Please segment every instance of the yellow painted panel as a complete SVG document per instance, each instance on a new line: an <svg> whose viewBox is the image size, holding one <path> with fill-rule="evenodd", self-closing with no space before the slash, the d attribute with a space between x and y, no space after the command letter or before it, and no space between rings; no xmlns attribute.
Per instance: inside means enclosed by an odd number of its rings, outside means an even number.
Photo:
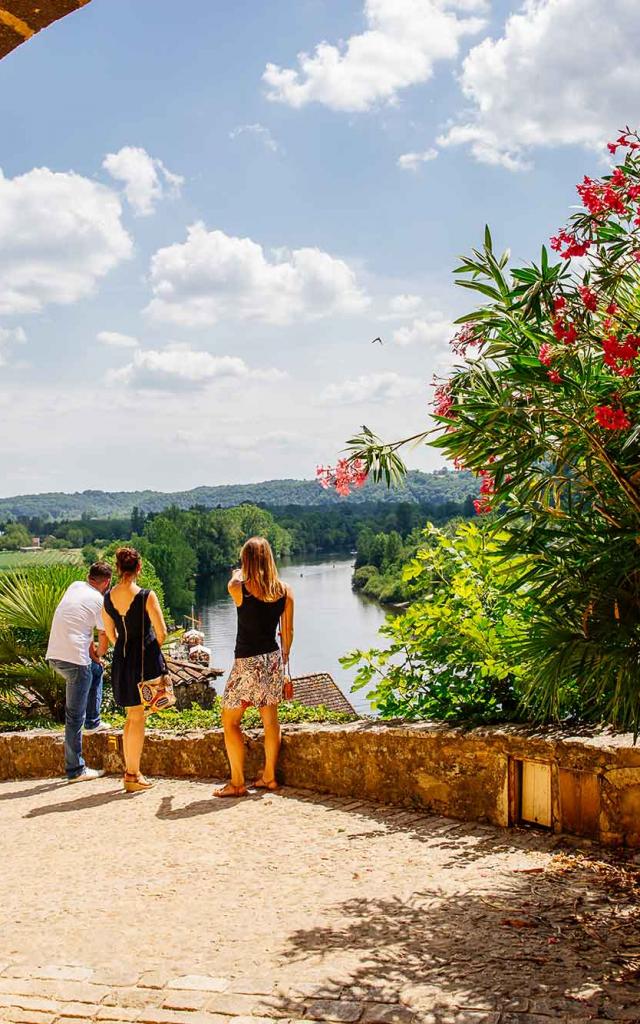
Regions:
<svg viewBox="0 0 640 1024"><path fill-rule="evenodd" d="M549 764L524 760L522 764L522 794L521 817L523 821L550 827L551 823L551 768Z"/></svg>

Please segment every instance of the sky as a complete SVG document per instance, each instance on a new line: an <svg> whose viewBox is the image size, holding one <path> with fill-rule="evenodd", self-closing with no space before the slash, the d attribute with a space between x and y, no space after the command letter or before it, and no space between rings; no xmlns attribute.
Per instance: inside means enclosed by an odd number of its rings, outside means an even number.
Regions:
<svg viewBox="0 0 640 1024"><path fill-rule="evenodd" d="M428 427L433 376L447 374L454 319L470 310L470 295L453 284L457 258L479 243L488 222L497 248L510 248L515 262L532 260L576 205L575 182L607 171L605 143L627 124L636 125L640 101L640 19L636 0L342 0L96 0L35 37L0 61L0 494L82 490L175 489L285 477L313 477L317 463L332 463L362 423L390 441ZM426 470L443 465L437 452L424 446L405 453L409 466Z"/></svg>

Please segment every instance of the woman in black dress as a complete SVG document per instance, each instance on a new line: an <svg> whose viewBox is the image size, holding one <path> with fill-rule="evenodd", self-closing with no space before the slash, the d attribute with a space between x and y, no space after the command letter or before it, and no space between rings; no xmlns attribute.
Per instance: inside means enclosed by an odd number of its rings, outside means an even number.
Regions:
<svg viewBox="0 0 640 1024"><path fill-rule="evenodd" d="M137 583L142 567L141 556L134 548L124 547L116 551L116 567L120 581L105 595L103 616L107 635L114 648L112 667L112 686L116 702L126 709L127 715L123 731L123 745L125 764L124 788L128 793L151 788L152 784L139 772L145 732L145 715L138 688L139 682L155 680L166 672L166 664L160 648L168 635L159 601L154 591L142 589Z"/></svg>

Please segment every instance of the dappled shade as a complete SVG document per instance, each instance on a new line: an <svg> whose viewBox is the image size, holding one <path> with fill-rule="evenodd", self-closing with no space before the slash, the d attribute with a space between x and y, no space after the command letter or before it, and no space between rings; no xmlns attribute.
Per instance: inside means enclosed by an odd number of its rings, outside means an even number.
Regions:
<svg viewBox="0 0 640 1024"><path fill-rule="evenodd" d="M36 4L27 0L6 0L0 6L0 58L5 56L35 34L61 18L86 5L91 0L49 0L45 3Z"/></svg>

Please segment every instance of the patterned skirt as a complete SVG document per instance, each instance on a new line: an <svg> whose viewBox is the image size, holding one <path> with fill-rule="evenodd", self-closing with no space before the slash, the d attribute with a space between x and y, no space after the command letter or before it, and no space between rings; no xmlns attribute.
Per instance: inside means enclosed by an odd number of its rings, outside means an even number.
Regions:
<svg viewBox="0 0 640 1024"><path fill-rule="evenodd" d="M243 709L250 706L261 707L277 705L283 700L284 674L281 653L277 651L250 657L236 658L226 684L223 696L223 707L229 709Z"/></svg>

